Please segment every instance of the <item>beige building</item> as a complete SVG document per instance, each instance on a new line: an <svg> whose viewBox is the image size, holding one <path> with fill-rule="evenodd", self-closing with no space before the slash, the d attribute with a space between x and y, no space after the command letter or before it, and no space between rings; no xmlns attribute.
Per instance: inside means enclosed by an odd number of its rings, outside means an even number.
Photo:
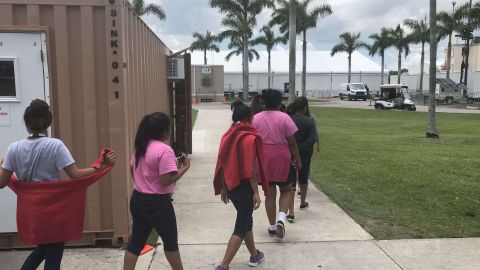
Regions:
<svg viewBox="0 0 480 270"><path fill-rule="evenodd" d="M469 70L474 71L480 71L480 37L476 37L473 41L473 43L470 48L469 61ZM462 53L463 44L456 44L452 46L451 70L453 72L461 72L461 66L463 58ZM447 50L445 50L445 60L447 57Z"/></svg>
<svg viewBox="0 0 480 270"><path fill-rule="evenodd" d="M192 97L194 101L199 102L205 102L222 101L224 94L224 65L192 65L192 81Z"/></svg>

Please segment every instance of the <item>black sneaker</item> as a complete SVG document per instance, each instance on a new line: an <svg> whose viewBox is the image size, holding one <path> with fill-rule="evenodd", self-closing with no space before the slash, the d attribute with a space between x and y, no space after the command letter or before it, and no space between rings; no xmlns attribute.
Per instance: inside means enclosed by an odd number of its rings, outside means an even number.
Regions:
<svg viewBox="0 0 480 270"><path fill-rule="evenodd" d="M302 205L300 205L300 210L304 210L308 208L309 206L308 202L304 202L306 203Z"/></svg>
<svg viewBox="0 0 480 270"><path fill-rule="evenodd" d="M274 230L268 229L268 232L269 236L276 236L277 230Z"/></svg>
<svg viewBox="0 0 480 270"><path fill-rule="evenodd" d="M294 215L287 215L286 218L288 222L293 223L295 222L295 218Z"/></svg>
<svg viewBox="0 0 480 270"><path fill-rule="evenodd" d="M276 236L281 239L284 238L285 234L285 227L284 223L280 220L276 223L277 228L276 232Z"/></svg>

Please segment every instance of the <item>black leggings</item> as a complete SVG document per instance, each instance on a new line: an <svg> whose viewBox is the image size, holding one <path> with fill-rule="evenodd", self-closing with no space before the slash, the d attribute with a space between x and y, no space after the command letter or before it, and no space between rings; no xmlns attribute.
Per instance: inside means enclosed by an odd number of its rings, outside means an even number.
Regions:
<svg viewBox="0 0 480 270"><path fill-rule="evenodd" d="M253 191L249 181L242 181L239 185L227 193L229 197L237 211L236 221L234 230L233 235L240 237L242 239L245 237L246 233L252 230L253 224Z"/></svg>
<svg viewBox="0 0 480 270"><path fill-rule="evenodd" d="M64 247L64 243L54 243L52 244L42 244L37 246L27 258L20 270L34 270L45 260L44 270L60 270L60 267L63 255Z"/></svg>
<svg viewBox="0 0 480 270"><path fill-rule="evenodd" d="M170 252L178 251L178 238L175 211L172 204L172 200L170 194L144 194L134 190L130 202L130 209L133 219L133 225L131 238L127 248L129 252L138 256L146 243L149 235L153 228L154 228L162 240L165 251Z"/></svg>

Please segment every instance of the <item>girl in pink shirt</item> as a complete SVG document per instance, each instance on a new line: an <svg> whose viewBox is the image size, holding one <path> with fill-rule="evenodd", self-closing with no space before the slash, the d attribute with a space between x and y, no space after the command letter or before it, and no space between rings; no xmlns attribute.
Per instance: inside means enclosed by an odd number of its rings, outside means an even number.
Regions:
<svg viewBox="0 0 480 270"><path fill-rule="evenodd" d="M178 241L176 219L171 197L174 190L174 184L186 173L190 166L189 159L183 159L183 164L178 170L176 157L172 148L164 142L170 138L170 117L163 113L158 112L145 116L139 126L135 140L135 153L131 160L131 170L134 182L134 189L130 202L130 210L133 220L131 239L127 247L124 260L124 270L134 269L139 255L153 227L163 241L165 255L172 269L183 269L178 246Z"/></svg>
<svg viewBox="0 0 480 270"><path fill-rule="evenodd" d="M280 238L283 238L285 234L286 213L290 204L290 197L291 188L288 179L289 170L292 160L292 154L295 161L295 167L298 171L302 167L297 146L294 135L297 131L297 127L291 118L286 114L278 110L282 104L282 93L273 89L263 90L262 97L265 104L266 110L255 115L253 121L253 127L262 135L264 142L264 161L263 166L266 177L270 187L270 192L266 199L265 206L270 225L268 232L271 235L275 235ZM276 222L276 186L279 186L280 193L278 218Z"/></svg>

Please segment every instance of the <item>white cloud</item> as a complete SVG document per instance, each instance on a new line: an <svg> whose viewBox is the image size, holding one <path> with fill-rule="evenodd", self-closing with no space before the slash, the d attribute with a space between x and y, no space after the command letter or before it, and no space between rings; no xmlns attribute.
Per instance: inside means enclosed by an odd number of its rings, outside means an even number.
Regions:
<svg viewBox="0 0 480 270"><path fill-rule="evenodd" d="M338 36L344 32L361 32L363 41L370 42L368 36L373 33L378 32L381 27L393 27L400 23L407 18L423 19L429 12L429 2L416 0L390 1L386 0L312 0L312 6L328 3L332 6L333 15L319 19L316 29L308 30L307 39L309 43L309 49L330 50L338 40ZM201 32L208 30L215 33L222 31L221 21L223 16L218 10L210 7L209 0L145 0L146 3L153 3L160 4L165 10L167 17L167 21L161 21L150 15L143 18L148 25L154 30L170 49L176 50L185 48L193 41L192 33L196 31ZM406 65L413 70L420 66L418 54L418 50L412 50L412 55L405 60ZM397 53L393 48L386 51L386 66L396 69ZM258 23L256 30L268 22L271 16L271 10L266 10L257 17ZM437 5L437 11L444 10L451 11L451 0L438 0ZM443 40L439 45L439 58L443 58L443 51L447 43ZM465 3L469 0L457 0L457 6ZM226 50L226 42L220 45ZM375 60L380 63L380 58L376 55Z"/></svg>

